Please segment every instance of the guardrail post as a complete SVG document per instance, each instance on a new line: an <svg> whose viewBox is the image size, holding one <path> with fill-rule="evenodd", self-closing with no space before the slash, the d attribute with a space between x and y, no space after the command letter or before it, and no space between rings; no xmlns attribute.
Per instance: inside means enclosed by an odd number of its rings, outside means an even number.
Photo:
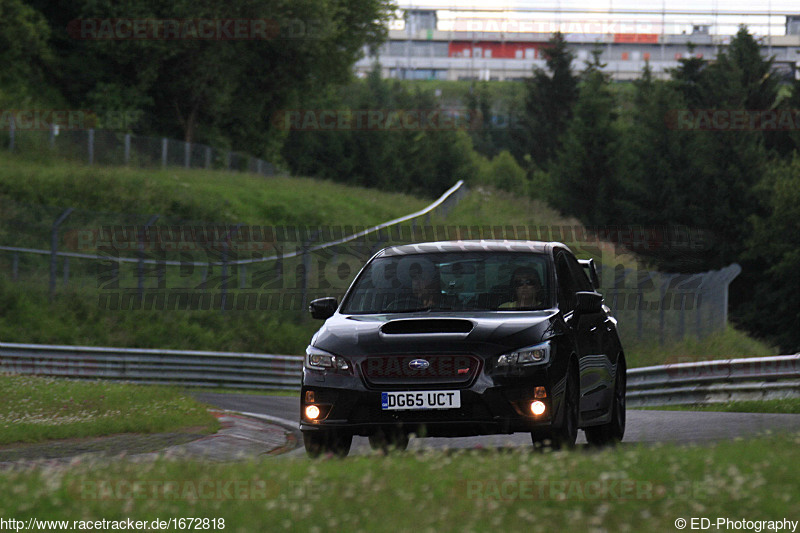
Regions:
<svg viewBox="0 0 800 533"><path fill-rule="evenodd" d="M210 146L206 146L205 149L205 168L208 169L211 167L212 151Z"/></svg>
<svg viewBox="0 0 800 533"><path fill-rule="evenodd" d="M166 138L162 138L162 167L166 167L167 166L168 144L168 139Z"/></svg>
<svg viewBox="0 0 800 533"><path fill-rule="evenodd" d="M185 168L190 168L191 158L191 143L189 142L185 142L184 145L184 164Z"/></svg>
<svg viewBox="0 0 800 533"><path fill-rule="evenodd" d="M127 165L130 163L130 152L131 138L131 134L127 133L124 138L124 164Z"/></svg>
<svg viewBox="0 0 800 533"><path fill-rule="evenodd" d="M55 294L56 282L57 256L58 242L58 231L59 227L68 216L73 212L74 208L68 208L61 214L57 220L53 223L51 231L51 248L50 271L49 296L49 301L53 303Z"/></svg>

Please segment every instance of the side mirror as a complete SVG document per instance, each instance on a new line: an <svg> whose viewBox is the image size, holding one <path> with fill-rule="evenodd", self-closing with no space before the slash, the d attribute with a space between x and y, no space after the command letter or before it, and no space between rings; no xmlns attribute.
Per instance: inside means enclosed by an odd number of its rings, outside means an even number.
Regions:
<svg viewBox="0 0 800 533"><path fill-rule="evenodd" d="M602 295L596 292L582 291L576 293L575 312L577 314L586 314L597 313L602 310L602 303L603 299Z"/></svg>
<svg viewBox="0 0 800 533"><path fill-rule="evenodd" d="M599 278L594 260L595 259L590 259L586 260L578 260L578 262L584 269L591 282L593 287L595 291L599 290L600 286Z"/></svg>
<svg viewBox="0 0 800 533"><path fill-rule="evenodd" d="M335 312L338 306L337 298L333 297L325 297L311 301L309 305L309 311L311 314L312 318L324 320L332 316Z"/></svg>

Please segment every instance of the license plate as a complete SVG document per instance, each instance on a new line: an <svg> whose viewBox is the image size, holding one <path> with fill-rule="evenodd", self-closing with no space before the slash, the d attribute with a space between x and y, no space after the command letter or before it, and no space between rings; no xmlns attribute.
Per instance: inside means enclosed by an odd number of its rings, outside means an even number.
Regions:
<svg viewBox="0 0 800 533"><path fill-rule="evenodd" d="M385 392L381 392L381 402L383 410L409 410L432 409L449 409L461 407L460 396L460 390L453 391L443 391Z"/></svg>

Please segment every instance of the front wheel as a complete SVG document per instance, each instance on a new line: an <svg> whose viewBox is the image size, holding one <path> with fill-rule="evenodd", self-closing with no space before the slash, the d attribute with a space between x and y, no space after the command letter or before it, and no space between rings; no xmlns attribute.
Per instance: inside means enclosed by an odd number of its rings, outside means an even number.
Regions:
<svg viewBox="0 0 800 533"><path fill-rule="evenodd" d="M549 440L551 449L556 450L564 448L574 448L577 439L578 427L579 389L577 381L577 373L574 369L570 369L567 376L567 381L564 396L564 418L561 426L545 430L534 430L531 434L534 447L544 446Z"/></svg>
<svg viewBox="0 0 800 533"><path fill-rule="evenodd" d="M305 449L308 455L313 458L325 454L330 453L339 457L346 457L350 450L352 442L352 434L334 430L319 430L315 431L303 431L303 440Z"/></svg>
<svg viewBox="0 0 800 533"><path fill-rule="evenodd" d="M621 441L624 435L626 422L626 364L620 355L615 382L614 393L611 409L611 420L607 423L602 425L585 428L585 432L587 441L590 445L598 446L613 445Z"/></svg>
<svg viewBox="0 0 800 533"><path fill-rule="evenodd" d="M380 430L368 436L369 444L373 450L379 450L385 454L391 451L405 451L409 443L409 436L405 433L401 431L388 431Z"/></svg>

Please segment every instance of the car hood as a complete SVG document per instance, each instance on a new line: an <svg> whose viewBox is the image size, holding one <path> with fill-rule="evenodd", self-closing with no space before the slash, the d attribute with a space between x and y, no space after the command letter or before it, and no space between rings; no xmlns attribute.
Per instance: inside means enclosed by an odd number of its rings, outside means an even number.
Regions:
<svg viewBox="0 0 800 533"><path fill-rule="evenodd" d="M328 319L312 339L312 345L337 355L352 356L409 354L471 354L485 357L536 344L560 333L564 326L560 314L554 310L518 312L511 311L474 313L467 315L460 313L402 313L363 315L342 315L338 313Z"/></svg>

